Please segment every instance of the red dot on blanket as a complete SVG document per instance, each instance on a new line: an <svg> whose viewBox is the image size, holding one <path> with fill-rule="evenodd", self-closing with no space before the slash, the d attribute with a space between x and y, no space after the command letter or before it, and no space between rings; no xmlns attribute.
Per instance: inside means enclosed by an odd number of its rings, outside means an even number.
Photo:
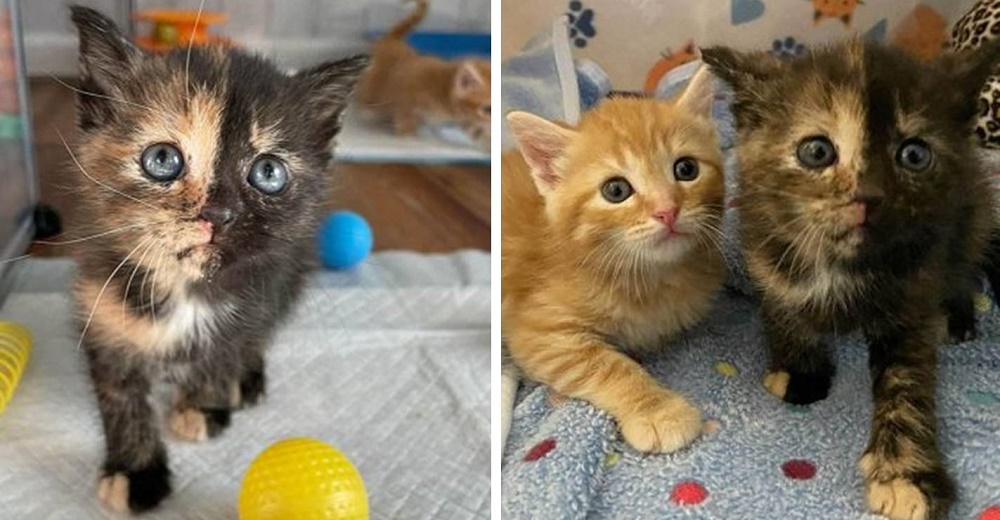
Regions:
<svg viewBox="0 0 1000 520"><path fill-rule="evenodd" d="M781 468L785 476L791 479L798 480L807 480L812 479L815 475L817 470L815 464L810 461L798 459L793 459L782 464Z"/></svg>
<svg viewBox="0 0 1000 520"><path fill-rule="evenodd" d="M678 484L671 490L670 499L673 503L680 505L693 505L701 503L707 498L708 494L707 490L699 483L695 481L686 481Z"/></svg>
<svg viewBox="0 0 1000 520"><path fill-rule="evenodd" d="M1000 505L995 505L987 508L978 518L978 520L1000 520Z"/></svg>
<svg viewBox="0 0 1000 520"><path fill-rule="evenodd" d="M523 459L526 462L532 462L544 457L556 447L556 440L553 438L547 438L534 446L527 452Z"/></svg>

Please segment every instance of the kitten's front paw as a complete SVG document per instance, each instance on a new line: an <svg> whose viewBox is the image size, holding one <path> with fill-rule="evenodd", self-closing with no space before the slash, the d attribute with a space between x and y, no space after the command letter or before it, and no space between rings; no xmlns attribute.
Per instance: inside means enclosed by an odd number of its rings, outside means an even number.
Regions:
<svg viewBox="0 0 1000 520"><path fill-rule="evenodd" d="M950 342L956 344L974 340L978 336L976 320L974 310L970 309L969 311L960 311L952 310L949 314L947 323Z"/></svg>
<svg viewBox="0 0 1000 520"><path fill-rule="evenodd" d="M252 370L245 373L239 384L240 402L240 407L247 407L256 405L264 396L266 392L266 380L264 372L260 370Z"/></svg>
<svg viewBox="0 0 1000 520"><path fill-rule="evenodd" d="M905 479L900 478L885 482L874 480L868 481L866 485L868 506L870 511L887 517L892 520L926 520L928 516L928 500L916 485Z"/></svg>
<svg viewBox="0 0 1000 520"><path fill-rule="evenodd" d="M227 409L201 409L188 408L180 410L175 410L169 420L170 430L180 439L192 442L201 442L219 435L230 423L231 412Z"/></svg>
<svg viewBox="0 0 1000 520"><path fill-rule="evenodd" d="M786 402L799 405L807 405L825 399L828 395L832 380L832 373L823 371L812 373L807 373L780 370L767 372L763 383L768 392Z"/></svg>
<svg viewBox="0 0 1000 520"><path fill-rule="evenodd" d="M862 458L860 464L862 474L866 482L866 493L869 510L893 520L925 520L943 517L947 511L954 497L954 489L950 479L943 470L928 470L906 476L899 476L899 470L908 465L904 462L880 459L867 452Z"/></svg>
<svg viewBox="0 0 1000 520"><path fill-rule="evenodd" d="M109 474L101 478L98 488L98 497L105 506L116 512L122 513L126 512L139 513L149 510L155 507L170 494L171 488L169 480L170 474L164 459L159 459L146 468L134 471L120 472Z"/></svg>
<svg viewBox="0 0 1000 520"><path fill-rule="evenodd" d="M664 395L652 408L622 416L618 418L622 434L627 443L637 450L643 452L671 453L690 444L701 435L703 426L700 411L682 397L675 395Z"/></svg>

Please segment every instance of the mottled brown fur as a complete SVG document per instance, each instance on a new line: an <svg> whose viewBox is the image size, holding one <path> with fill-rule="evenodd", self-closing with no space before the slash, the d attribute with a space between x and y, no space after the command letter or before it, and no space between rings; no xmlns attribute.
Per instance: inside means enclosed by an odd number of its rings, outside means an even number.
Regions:
<svg viewBox="0 0 1000 520"><path fill-rule="evenodd" d="M725 272L715 243L723 204L721 157L707 112L712 98L709 75L704 69L680 101L667 102L636 99L608 99L586 114L576 127L560 126L520 112L507 116L520 148L502 156L502 329L511 356L526 376L550 386L555 392L586 400L615 417L627 442L640 451L673 452L697 438L702 428L699 411L682 396L662 386L625 352L655 351L706 315ZM616 176L625 176L636 191L629 199L614 205L601 197L602 184ZM694 181L674 180L673 162L685 156L697 159L701 172ZM653 215L664 207L679 208L677 228L686 234L665 239L666 228Z"/></svg>
<svg viewBox="0 0 1000 520"><path fill-rule="evenodd" d="M760 53L744 54L724 48L704 49L704 60L735 88L734 111L739 132L738 158L741 176L739 203L748 268L762 292L762 319L771 359L765 387L778 397L795 404L807 404L827 397L835 367L824 337L860 329L869 341L874 410L871 437L861 461L870 510L900 520L944 517L955 493L942 462L935 433L934 390L937 348L950 337L963 341L976 333L972 296L990 227L991 202L987 177L975 160L969 131L976 111L976 94L997 60L999 45L977 55L952 56L924 63L900 50L852 40L787 62ZM832 162L816 167L800 158L803 145L824 138L835 148ZM927 166L906 167L904 149L914 142L925 143L931 154Z"/></svg>
<svg viewBox="0 0 1000 520"><path fill-rule="evenodd" d="M264 351L277 324L288 314L313 263L314 238L330 176L331 140L338 132L349 95L367 60L361 56L324 64L289 76L262 59L220 46L178 50L164 55L148 55L133 45L108 18L88 8L74 7L71 16L80 33L79 139L72 148L69 172L77 187L79 217L89 224L74 253L78 266L73 294L79 325L79 346L85 355L105 433L105 454L98 497L112 510L138 512L155 507L171 492L166 450L150 400L154 382L174 383L177 395L169 427L181 438L198 442L217 435L229 424L231 411L259 400L265 389ZM155 177L143 159L146 151L170 145L182 164L172 177ZM281 190L266 192L251 180L255 165L264 160L280 165L288 176Z"/></svg>

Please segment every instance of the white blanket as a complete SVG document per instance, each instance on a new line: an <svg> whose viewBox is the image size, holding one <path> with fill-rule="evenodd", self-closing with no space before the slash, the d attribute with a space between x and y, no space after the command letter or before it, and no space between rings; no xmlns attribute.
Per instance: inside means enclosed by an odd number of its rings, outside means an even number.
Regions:
<svg viewBox="0 0 1000 520"><path fill-rule="evenodd" d="M273 442L288 437L311 436L333 444L351 459L366 481L372 518L486 518L489 514L489 468L490 318L489 255L466 252L442 257L404 253L380 253L354 273L317 273L295 317L279 332L269 354L267 398L260 406L234 414L233 424L221 437L196 446L166 436L175 492L148 518L191 519L236 519L241 477L254 457ZM0 421L0 519L64 519L107 518L96 497L96 482L103 449L99 418L72 328L66 286L73 265L67 262L32 260L21 268L14 292L0 310L0 320L14 320L32 329L36 345L20 385Z"/></svg>

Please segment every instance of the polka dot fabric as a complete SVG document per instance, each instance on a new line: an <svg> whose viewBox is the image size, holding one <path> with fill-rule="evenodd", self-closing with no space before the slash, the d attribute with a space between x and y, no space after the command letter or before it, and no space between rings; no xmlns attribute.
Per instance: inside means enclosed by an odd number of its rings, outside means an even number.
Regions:
<svg viewBox="0 0 1000 520"><path fill-rule="evenodd" d="M867 367L867 349L859 336L840 338L835 344L838 372L829 398L809 406L790 406L774 398L761 385L767 360L755 304L741 297L725 295L706 324L677 341L660 356L643 361L652 374L692 400L712 424L692 446L669 455L641 455L622 441L612 418L588 404L572 398L551 400L547 388L529 384L520 390L502 469L501 503L504 519L561 518L656 518L660 519L807 518L811 520L882 519L867 513L857 462L867 440L871 410L870 383ZM1000 316L992 304L981 313L979 340L941 349L937 398L942 447L949 470L959 485L959 498L948 519L1000 520L1000 355ZM528 462L525 457L549 438L555 448Z"/></svg>

